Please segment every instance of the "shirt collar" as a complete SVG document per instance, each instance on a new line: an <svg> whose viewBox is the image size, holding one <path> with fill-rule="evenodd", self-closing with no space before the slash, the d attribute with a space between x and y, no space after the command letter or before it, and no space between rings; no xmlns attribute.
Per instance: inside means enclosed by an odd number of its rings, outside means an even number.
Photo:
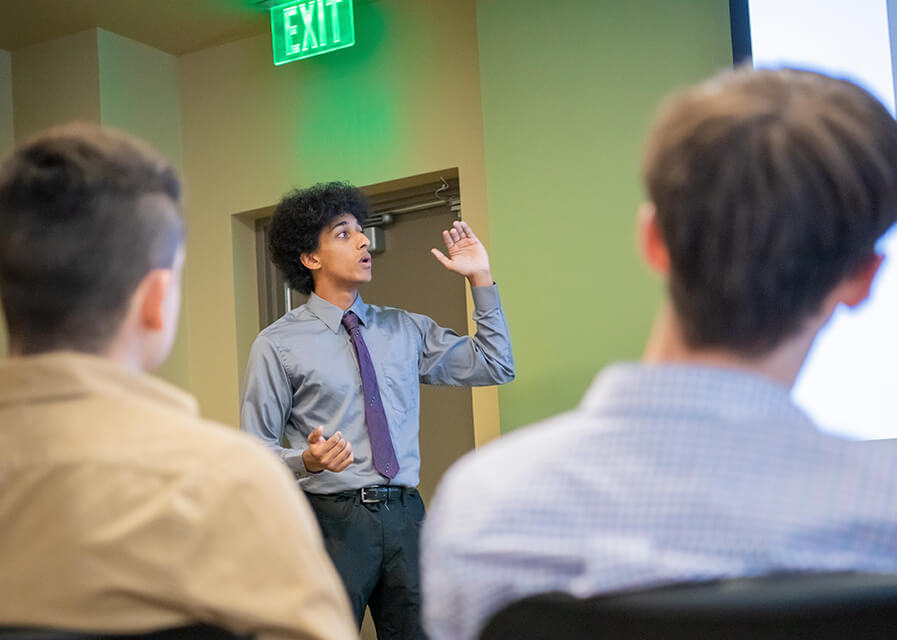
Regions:
<svg viewBox="0 0 897 640"><path fill-rule="evenodd" d="M306 307L317 317L334 333L338 333L341 326L342 317L345 312L339 307L319 297L316 293L312 292L309 297L306 303ZM364 303L359 293L348 310L354 312L362 325L366 325L368 318L368 306Z"/></svg>
<svg viewBox="0 0 897 640"><path fill-rule="evenodd" d="M672 417L679 415L686 417L698 415L710 417L723 421L789 423L799 429L816 429L815 425L805 413L792 402L788 388L764 376L747 371L729 368L684 364L620 363L606 367L596 378L582 400L581 407L588 412L636 413L641 415L655 413Z"/></svg>
<svg viewBox="0 0 897 640"><path fill-rule="evenodd" d="M49 401L64 397L74 397L96 393L108 396L126 396L164 406L194 415L198 414L197 404L194 398L180 389L149 375L135 373L125 370L109 359L94 355L72 352L52 352L32 356L12 357L0 362L0 406L25 402Z"/></svg>

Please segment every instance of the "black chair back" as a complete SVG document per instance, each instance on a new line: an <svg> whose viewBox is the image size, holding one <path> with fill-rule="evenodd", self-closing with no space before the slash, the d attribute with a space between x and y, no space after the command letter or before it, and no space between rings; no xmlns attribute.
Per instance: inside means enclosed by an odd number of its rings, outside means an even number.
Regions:
<svg viewBox="0 0 897 640"><path fill-rule="evenodd" d="M496 613L481 633L480 640L584 640L588 639L647 640L841 640L852 638L867 640L897 639L897 574L821 573L817 574L788 574L681 585L581 599L562 593L539 594L513 603Z"/></svg>
<svg viewBox="0 0 897 640"><path fill-rule="evenodd" d="M0 628L0 640L249 640L250 636L239 635L225 629L208 625L193 625L141 633L127 634L103 633L51 629L29 628Z"/></svg>

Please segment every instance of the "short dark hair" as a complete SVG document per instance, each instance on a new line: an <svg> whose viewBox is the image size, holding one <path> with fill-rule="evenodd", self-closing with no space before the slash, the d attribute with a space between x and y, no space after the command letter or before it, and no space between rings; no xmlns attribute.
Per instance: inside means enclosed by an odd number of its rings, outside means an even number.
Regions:
<svg viewBox="0 0 897 640"><path fill-rule="evenodd" d="M100 353L121 325L130 299L142 278L153 268L170 268L183 241L183 226L176 206L164 210L152 196L162 196L177 205L180 193L179 179L167 161L147 145L122 133L86 124L72 124L48 130L17 147L0 165L0 297L6 317L11 345L21 355L62 349Z"/></svg>
<svg viewBox="0 0 897 640"><path fill-rule="evenodd" d="M813 72L789 69L756 71L743 68L725 73L673 97L661 111L648 138L643 174L671 260L670 291L673 306L683 326L686 341L693 347L721 347L752 355L762 355L799 331L802 323L820 310L823 300L839 282L856 271L874 255L876 242L897 218L897 123L876 98L852 83Z"/></svg>
<svg viewBox="0 0 897 640"><path fill-rule="evenodd" d="M359 189L344 182L317 183L307 189L296 189L285 196L275 209L270 226L268 243L272 261L281 272L291 287L305 294L312 293L314 286L312 274L301 262L300 255L315 251L318 247L321 232L338 217L347 213L353 215L362 226L370 214L368 202Z"/></svg>

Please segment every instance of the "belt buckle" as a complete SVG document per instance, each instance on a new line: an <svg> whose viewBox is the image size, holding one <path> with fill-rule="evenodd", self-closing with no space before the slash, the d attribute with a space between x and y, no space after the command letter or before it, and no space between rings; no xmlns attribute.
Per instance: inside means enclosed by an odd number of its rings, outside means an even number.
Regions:
<svg viewBox="0 0 897 640"><path fill-rule="evenodd" d="M369 489L371 495L376 495L378 488L373 488L363 487L361 490L361 502L366 504L371 503L377 503L381 501L374 497L368 498L368 493Z"/></svg>

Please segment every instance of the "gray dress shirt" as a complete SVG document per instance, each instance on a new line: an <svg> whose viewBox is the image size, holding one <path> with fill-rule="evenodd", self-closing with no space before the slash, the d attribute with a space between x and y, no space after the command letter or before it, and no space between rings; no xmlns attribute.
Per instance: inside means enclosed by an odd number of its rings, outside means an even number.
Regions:
<svg viewBox="0 0 897 640"><path fill-rule="evenodd" d="M389 482L374 469L365 420L360 374L352 344L341 322L343 310L312 293L307 303L285 314L258 335L250 354L241 402L241 428L258 438L279 455L297 475L302 489L312 493L331 493ZM460 336L425 316L390 307L366 305L358 295L351 308L360 319L363 338L371 354L400 470L390 484L413 487L419 483L419 383L465 386L482 386L506 383L514 378L514 366L508 330L496 285L472 288L477 329L475 336ZM310 432L322 424L326 438L338 431L352 444L355 460L342 472L309 473L300 458ZM285 437L289 447L282 446Z"/></svg>

